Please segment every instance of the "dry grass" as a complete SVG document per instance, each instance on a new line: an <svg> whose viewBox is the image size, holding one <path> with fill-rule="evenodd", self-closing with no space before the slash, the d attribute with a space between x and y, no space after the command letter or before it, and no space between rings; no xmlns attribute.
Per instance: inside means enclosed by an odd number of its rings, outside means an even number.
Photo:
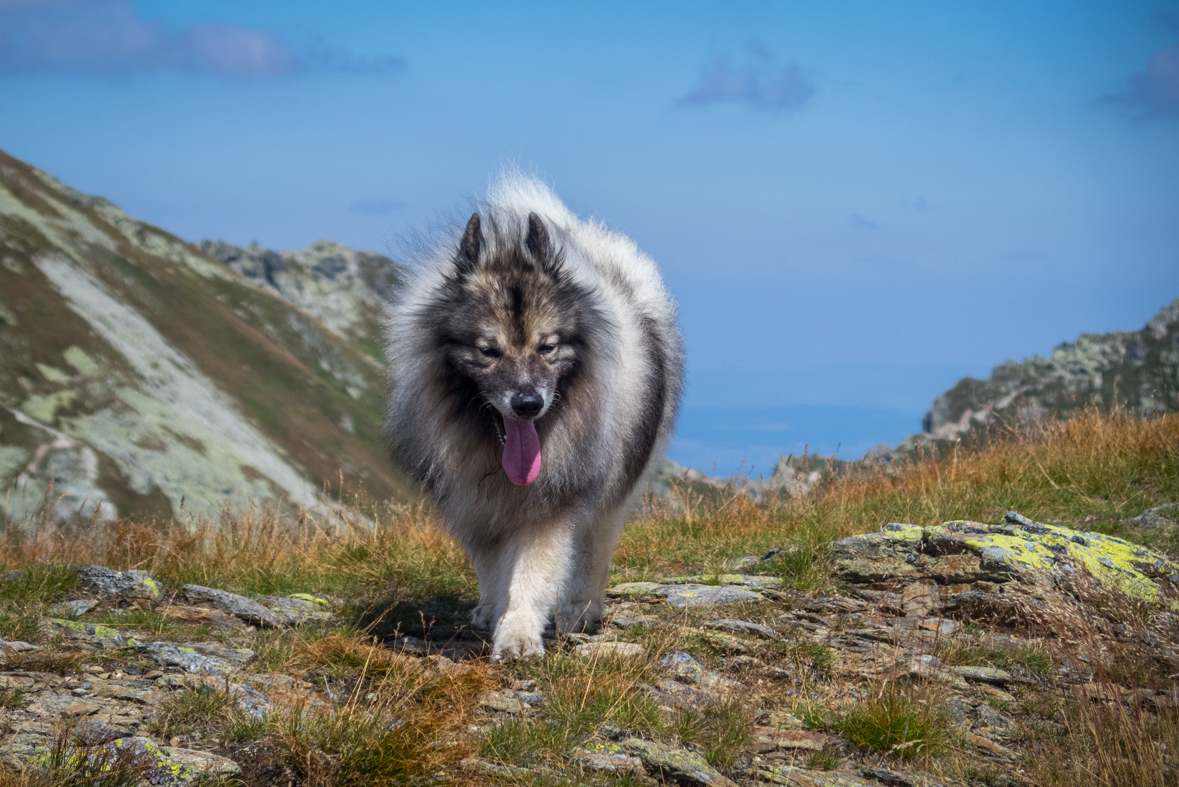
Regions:
<svg viewBox="0 0 1179 787"><path fill-rule="evenodd" d="M1079 695L1068 697L1059 718L1064 730L1054 734L1033 730L1031 736L1037 754L1029 759L1028 766L1035 784L1047 787L1168 787L1179 782L1179 709L1170 704L1155 708L1133 701L1098 699ZM1117 698L1125 695L1115 684L1099 684L1106 697Z"/></svg>
<svg viewBox="0 0 1179 787"><path fill-rule="evenodd" d="M628 579L683 573L687 570L716 568L727 558L756 554L793 543L801 548L786 560L775 561L779 573L803 590L821 585L826 575L823 545L838 538L875 530L887 521L932 525L955 519L998 521L1011 508L1040 521L1060 522L1112 534L1125 534L1123 520L1151 507L1179 501L1179 413L1143 420L1122 411L1087 410L1064 422L1049 422L1012 431L983 448L920 456L892 471L876 470L836 473L810 494L773 506L758 506L733 493L716 506L689 506L686 513L669 513L632 524L624 533L615 556L615 570ZM1136 533L1136 539L1165 550L1179 551L1179 533ZM680 500L696 501L686 489Z"/></svg>
<svg viewBox="0 0 1179 787"><path fill-rule="evenodd" d="M348 787L352 785L383 787L439 782L449 768L472 752L474 744L468 730L476 704L475 697L491 683L487 665L472 665L439 673L420 660L386 660L384 665L399 664L374 681L362 670L348 699L340 705L318 708L303 704L278 711L273 720L291 766L300 774L306 787Z"/></svg>

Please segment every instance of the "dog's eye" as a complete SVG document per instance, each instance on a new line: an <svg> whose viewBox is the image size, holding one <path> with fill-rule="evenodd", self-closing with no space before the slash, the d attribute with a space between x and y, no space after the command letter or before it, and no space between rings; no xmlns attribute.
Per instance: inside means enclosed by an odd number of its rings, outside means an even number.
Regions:
<svg viewBox="0 0 1179 787"><path fill-rule="evenodd" d="M542 345L538 348L537 352L542 355L547 355L551 353L555 350L555 345L547 343Z"/></svg>
<svg viewBox="0 0 1179 787"><path fill-rule="evenodd" d="M490 359L496 359L501 357L501 353L498 349L491 347L480 347L479 350L484 357Z"/></svg>

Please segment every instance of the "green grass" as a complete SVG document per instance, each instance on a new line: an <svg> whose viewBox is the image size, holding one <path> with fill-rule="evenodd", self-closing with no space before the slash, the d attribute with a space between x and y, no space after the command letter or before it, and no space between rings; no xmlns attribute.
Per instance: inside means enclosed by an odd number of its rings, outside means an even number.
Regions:
<svg viewBox="0 0 1179 787"><path fill-rule="evenodd" d="M129 630L134 631L153 640L182 642L191 641L204 641L212 638L213 632L210 626L189 624L151 609L130 609L87 615L84 622L107 626L121 631Z"/></svg>
<svg viewBox="0 0 1179 787"><path fill-rule="evenodd" d="M237 708L237 704L227 689L203 684L189 689L181 690L170 695L159 705L155 716L148 726L149 731L166 741L175 736L207 733L214 730L219 730L226 725Z"/></svg>
<svg viewBox="0 0 1179 787"><path fill-rule="evenodd" d="M831 710L808 702L801 705L797 711L808 727L838 731L853 745L884 754L902 761L935 757L949 750L953 744L952 725L946 706L946 697L924 685L888 683L863 700L845 703Z"/></svg>
<svg viewBox="0 0 1179 787"><path fill-rule="evenodd" d="M635 734L647 734L665 730L665 721L659 708L636 684L657 681L659 673L650 656L637 659L612 656L597 658L581 658L568 653L556 652L535 663L519 665L519 673L537 680L537 690L544 692L548 698L542 710L495 724L484 739L482 754L495 761L510 764L547 761L563 757L573 748L585 742L604 724Z"/></svg>
<svg viewBox="0 0 1179 787"><path fill-rule="evenodd" d="M1037 675L1050 675L1054 666L1051 657L1043 651L1028 647L1005 649L993 649L954 641L938 651L938 656L947 665L989 666L1002 669L1021 668Z"/></svg>
<svg viewBox="0 0 1179 787"><path fill-rule="evenodd" d="M78 587L78 579L76 571L62 565L34 563L8 578L0 578L0 639L24 641L34 643L44 641L44 636L40 627L40 618L45 615L47 607L65 598L70 591Z"/></svg>
<svg viewBox="0 0 1179 787"><path fill-rule="evenodd" d="M726 766L732 766L741 752L751 743L754 724L750 708L738 697L725 697L709 704L700 711L681 711L671 722L671 729L683 743L703 747L706 759L711 763Z"/></svg>

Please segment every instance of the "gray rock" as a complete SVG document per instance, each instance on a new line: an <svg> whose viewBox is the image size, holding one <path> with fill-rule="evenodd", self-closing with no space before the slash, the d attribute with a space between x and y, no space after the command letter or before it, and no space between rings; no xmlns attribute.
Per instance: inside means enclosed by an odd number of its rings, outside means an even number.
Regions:
<svg viewBox="0 0 1179 787"><path fill-rule="evenodd" d="M743 557L726 560L724 563L724 568L734 571L738 571L755 566L762 560L757 556L745 556Z"/></svg>
<svg viewBox="0 0 1179 787"><path fill-rule="evenodd" d="M140 649L153 657L163 665L178 667L190 673L212 675L225 675L247 664L254 659L256 653L247 649L236 649L211 643L181 643L153 642L141 644Z"/></svg>
<svg viewBox="0 0 1179 787"><path fill-rule="evenodd" d="M753 749L760 753L766 753L778 750L806 750L817 751L822 750L830 739L829 735L817 731L787 730L771 727L761 727L754 730Z"/></svg>
<svg viewBox="0 0 1179 787"><path fill-rule="evenodd" d="M179 688L195 689L206 687L215 691L226 691L240 709L254 719L264 719L269 715L272 704L270 699L260 691L250 686L228 681L224 676L198 675L181 677L173 686Z"/></svg>
<svg viewBox="0 0 1179 787"><path fill-rule="evenodd" d="M617 627L625 630L643 626L652 626L657 624L661 621L658 617L645 615L623 615L617 615L609 619L609 625Z"/></svg>
<svg viewBox="0 0 1179 787"><path fill-rule="evenodd" d="M906 616L917 618L925 618L941 609L941 595L937 587L924 583L914 583L905 587L902 593L902 606Z"/></svg>
<svg viewBox="0 0 1179 787"><path fill-rule="evenodd" d="M1004 670L992 667L970 666L952 666L948 670L968 680L1003 685L1013 683L1029 683L1033 681L1014 676Z"/></svg>
<svg viewBox="0 0 1179 787"><path fill-rule="evenodd" d="M579 645L572 651L575 656L583 658L632 658L644 654L644 648L636 643L605 641L599 641Z"/></svg>
<svg viewBox="0 0 1179 787"><path fill-rule="evenodd" d="M926 654L914 657L907 662L905 669L908 675L912 677L931 678L936 676L942 667L942 661L934 656Z"/></svg>
<svg viewBox="0 0 1179 787"><path fill-rule="evenodd" d="M72 730L73 737L84 746L91 746L102 745L118 738L125 737L130 733L126 730L120 729L101 722L86 719L79 722Z"/></svg>
<svg viewBox="0 0 1179 787"><path fill-rule="evenodd" d="M104 598L115 598L131 600L137 599L158 600L161 594L159 586L148 572L137 570L119 571L96 565L81 565L75 567L83 590L88 593Z"/></svg>
<svg viewBox="0 0 1179 787"><path fill-rule="evenodd" d="M500 713L519 714L524 712L527 705L510 690L486 692L478 698L480 706L487 710Z"/></svg>
<svg viewBox="0 0 1179 787"><path fill-rule="evenodd" d="M0 639L0 651L9 650L16 652L39 650L39 646L22 641L16 640L11 641Z"/></svg>
<svg viewBox="0 0 1179 787"><path fill-rule="evenodd" d="M622 746L640 759L649 772L662 780L676 781L682 784L703 787L735 787L734 783L711 767L703 756L697 753L635 738L630 738L622 741Z"/></svg>
<svg viewBox="0 0 1179 787"><path fill-rule="evenodd" d="M877 782L888 787L913 787L913 782L892 770L875 767L861 767L860 774Z"/></svg>
<svg viewBox="0 0 1179 787"><path fill-rule="evenodd" d="M60 618L73 617L79 617L94 608L99 602L87 599L78 599L60 603L54 606L49 609L50 614Z"/></svg>
<svg viewBox="0 0 1179 787"><path fill-rule="evenodd" d="M335 617L330 610L330 606L327 601L311 596L301 594L301 596L284 597L264 596L257 600L284 620L285 625L292 627L303 625L310 622L327 623L334 621Z"/></svg>
<svg viewBox="0 0 1179 787"><path fill-rule="evenodd" d="M430 648L429 643L417 637L409 636L399 636L389 642L390 647L415 655L426 656L430 654Z"/></svg>
<svg viewBox="0 0 1179 787"><path fill-rule="evenodd" d="M574 764L585 770L621 774L631 774L643 772L643 765L641 759L629 755L617 744L610 742L592 741L586 743L584 748L575 749L572 753L571 758Z"/></svg>
<svg viewBox="0 0 1179 787"><path fill-rule="evenodd" d="M1010 727L1010 719L1005 715L996 709L984 703L979 705L975 710L973 715L978 723L983 726L999 729L1006 729Z"/></svg>
<svg viewBox="0 0 1179 787"><path fill-rule="evenodd" d="M1134 524L1143 529L1151 530L1172 528L1176 526L1176 519L1179 519L1179 504L1169 504L1147 510L1130 520Z"/></svg>
<svg viewBox="0 0 1179 787"><path fill-rule="evenodd" d="M675 650L667 652L658 660L657 664L666 674L689 683L698 683L705 673L705 668L687 652Z"/></svg>
<svg viewBox="0 0 1179 787"><path fill-rule="evenodd" d="M282 628L285 621L278 615L259 603L245 597L225 591L192 584L183 585L182 591L187 599L193 604L204 604L255 625L268 628Z"/></svg>
<svg viewBox="0 0 1179 787"><path fill-rule="evenodd" d="M765 639L774 640L780 639L780 635L768 626L738 619L718 619L709 621L704 624L705 628L721 630L742 634L752 634Z"/></svg>
<svg viewBox="0 0 1179 787"><path fill-rule="evenodd" d="M686 585L661 586L653 592L657 595L664 596L673 607L678 608L701 606L720 606L746 602L762 601L763 597L757 593L730 586Z"/></svg>

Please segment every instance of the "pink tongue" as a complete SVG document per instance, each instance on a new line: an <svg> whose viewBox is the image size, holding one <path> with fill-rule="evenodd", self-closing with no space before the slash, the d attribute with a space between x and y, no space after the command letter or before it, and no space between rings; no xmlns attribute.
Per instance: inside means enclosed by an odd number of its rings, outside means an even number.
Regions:
<svg viewBox="0 0 1179 787"><path fill-rule="evenodd" d="M539 441L533 421L504 418L505 444L502 459L502 466L512 482L518 485L532 484L539 475L541 460Z"/></svg>

